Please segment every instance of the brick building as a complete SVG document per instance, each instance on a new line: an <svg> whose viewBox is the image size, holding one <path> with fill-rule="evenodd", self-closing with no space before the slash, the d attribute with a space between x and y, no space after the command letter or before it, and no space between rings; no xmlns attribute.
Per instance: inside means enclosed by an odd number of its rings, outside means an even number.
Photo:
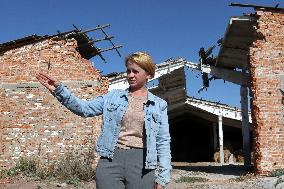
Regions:
<svg viewBox="0 0 284 189"><path fill-rule="evenodd" d="M267 175L272 171L278 169L284 169L284 106L283 108L284 81L284 8L259 6L242 4L232 4L232 6L251 7L255 9L255 13L249 14L231 18L225 33L217 59L214 65L207 66L203 71L209 68L210 72L206 72L218 77L237 84L241 86L240 93L242 97L243 121L248 119L246 113L248 108L247 97L248 91L250 91L250 106L252 117L253 134L252 138L253 146L250 147L250 143L249 128L243 122L243 147L245 158L245 164L250 165L250 148L254 153L254 164L256 173Z"/></svg>
<svg viewBox="0 0 284 189"><path fill-rule="evenodd" d="M91 118L82 118L75 115L66 109L36 80L35 75L37 71L44 70L65 84L70 90L81 98L88 99L107 92L108 86L108 80L100 75L99 71L94 68L88 59L96 55L97 51L89 42L87 34L70 31L72 32L50 36L38 36L34 35L6 43L0 45L0 76L1 74L0 102L0 168L8 168L14 165L18 160L20 156L31 156L38 157L45 163L57 158L62 154L71 151L93 157L94 145L100 129L101 121L101 117Z"/></svg>
<svg viewBox="0 0 284 189"><path fill-rule="evenodd" d="M251 105L255 136L255 152L256 160L255 164L257 173L266 174L273 170L282 168L284 170L284 105L283 101L284 81L284 9L257 9L256 13L257 21L255 26L256 38L249 52L249 68L251 76L251 80L252 100Z"/></svg>
<svg viewBox="0 0 284 189"><path fill-rule="evenodd" d="M92 154L101 121L100 117L88 119L81 118L74 115L64 108L44 89L39 85L34 76L37 69L43 69L51 73L65 84L77 95L82 98L90 98L108 91L108 81L100 75L98 70L94 69L87 59L97 54L95 50L89 47L79 48L80 43L84 43L84 37L55 35L42 37L32 36L0 45L1 104L0 143L0 167L11 167L21 155L33 155L40 156L43 160L48 161L53 159L69 150L76 150L81 153ZM212 65L192 66L201 71L240 85L241 89L242 101L246 101L245 97L249 89L251 97L251 109L253 132L252 141L254 146L250 147L250 130L244 120L248 120L247 114L243 113L242 119L244 124L242 125L243 147L245 154L250 154L250 148L254 151L254 164L256 172L260 174L267 174L276 169L284 169L284 109L283 105L284 77L284 9L280 8L252 6L256 9L255 14L248 14L238 17L231 18L222 43L216 63ZM187 61L176 62L181 65L190 67ZM247 103L243 103L243 111L247 112ZM117 80L112 83L115 88ZM162 72L171 69L166 67ZM120 83L125 84L123 78ZM169 65L174 65L175 61Z"/></svg>

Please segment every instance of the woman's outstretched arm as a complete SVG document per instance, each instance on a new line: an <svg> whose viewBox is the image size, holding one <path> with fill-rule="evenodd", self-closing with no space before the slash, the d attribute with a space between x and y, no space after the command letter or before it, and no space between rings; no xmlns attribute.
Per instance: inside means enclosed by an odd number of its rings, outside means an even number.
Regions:
<svg viewBox="0 0 284 189"><path fill-rule="evenodd" d="M57 80L46 73L42 72L37 72L36 77L40 83L44 86L56 97L58 101L68 109L74 113L80 116L85 117L100 115L103 113L104 95L103 96L99 96L91 100L83 100L77 97L73 94L65 87L64 87L62 83Z"/></svg>

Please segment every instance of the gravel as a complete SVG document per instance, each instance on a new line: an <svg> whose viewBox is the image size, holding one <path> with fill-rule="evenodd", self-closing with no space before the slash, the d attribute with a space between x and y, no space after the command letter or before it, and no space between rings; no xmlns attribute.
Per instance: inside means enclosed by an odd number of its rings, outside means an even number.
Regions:
<svg viewBox="0 0 284 189"><path fill-rule="evenodd" d="M173 163L172 180L168 185L167 189L221 189L284 189L284 175L277 177L272 177L256 176L253 174L244 170L242 164L236 165L225 165L221 166L215 163L176 163ZM187 182L180 183L175 181L182 177L199 177L208 179L208 181L200 182L190 182L189 178ZM190 179L195 181L196 179Z"/></svg>

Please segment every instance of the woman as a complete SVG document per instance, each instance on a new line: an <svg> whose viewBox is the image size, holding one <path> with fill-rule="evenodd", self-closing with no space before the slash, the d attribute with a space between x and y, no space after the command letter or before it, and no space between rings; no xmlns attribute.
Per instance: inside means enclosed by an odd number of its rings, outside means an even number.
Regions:
<svg viewBox="0 0 284 189"><path fill-rule="evenodd" d="M74 113L81 116L86 117L102 115L103 123L100 135L96 143L96 151L101 157L98 163L96 171L96 179L97 189L120 189L124 188L129 189L149 189L163 189L170 179L171 162L170 145L170 138L167 111L167 103L163 100L149 92L146 86L147 80L154 77L155 71L155 65L152 59L148 54L141 52L136 52L125 58L125 65L127 69L127 79L130 86L127 90L115 90L91 100L87 101L79 99L69 92L62 84L45 73L39 72L36 77L62 104ZM155 170L159 160L159 166L158 173L155 179Z"/></svg>

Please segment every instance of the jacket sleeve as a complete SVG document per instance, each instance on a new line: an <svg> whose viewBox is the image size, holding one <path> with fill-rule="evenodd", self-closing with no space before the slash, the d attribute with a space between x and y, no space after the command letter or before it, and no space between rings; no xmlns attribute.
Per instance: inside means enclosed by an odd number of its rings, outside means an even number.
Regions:
<svg viewBox="0 0 284 189"><path fill-rule="evenodd" d="M52 94L58 99L58 101L68 109L77 115L84 117L89 117L93 116L100 115L103 113L103 107L105 99L105 96L99 96L91 100L83 100L73 95L67 88L62 85L64 84L60 84L53 92Z"/></svg>
<svg viewBox="0 0 284 189"><path fill-rule="evenodd" d="M171 166L171 157L170 142L171 138L170 137L168 120L167 109L167 104L168 103L164 102L161 108L162 113L161 114L161 124L157 134L156 142L157 154L159 162L159 171L158 175L156 179L156 182L163 186L165 186L170 180L170 175L172 167Z"/></svg>

